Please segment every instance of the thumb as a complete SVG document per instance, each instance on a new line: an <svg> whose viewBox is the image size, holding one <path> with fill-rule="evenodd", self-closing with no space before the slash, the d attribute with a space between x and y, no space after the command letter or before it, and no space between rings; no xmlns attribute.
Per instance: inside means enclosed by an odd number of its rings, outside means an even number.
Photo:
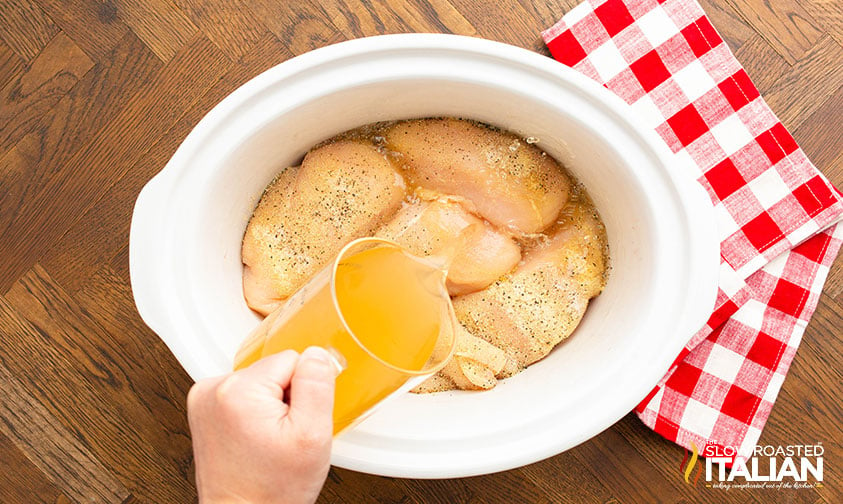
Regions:
<svg viewBox="0 0 843 504"><path fill-rule="evenodd" d="M285 351L262 358L250 366L235 373L238 377L237 383L246 383L253 387L255 386L267 388L273 396L277 396L279 400L283 399L285 389L289 387L299 357L297 353L291 350Z"/></svg>
<svg viewBox="0 0 843 504"><path fill-rule="evenodd" d="M288 414L293 425L315 432L332 432L333 428L332 416L334 400L335 382L337 371L331 355L321 347L309 347L301 354L292 377L290 389L290 410Z"/></svg>

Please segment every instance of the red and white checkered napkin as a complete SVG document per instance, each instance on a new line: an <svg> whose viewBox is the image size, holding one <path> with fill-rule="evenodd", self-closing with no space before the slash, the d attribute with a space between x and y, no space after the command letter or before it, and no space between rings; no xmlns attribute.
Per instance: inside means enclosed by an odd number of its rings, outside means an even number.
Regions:
<svg viewBox="0 0 843 504"><path fill-rule="evenodd" d="M843 198L808 159L766 103L695 0L589 0L578 5L542 35L554 58L603 84L629 103L644 126L654 128L677 157L676 169L698 168L695 174L714 202L721 240L720 288L715 310L705 327L692 337L667 374L636 410L641 419L659 434L683 446L734 448L742 456L749 456L759 438L809 320L816 307L827 273L843 241L843 226L834 225L843 217Z"/></svg>

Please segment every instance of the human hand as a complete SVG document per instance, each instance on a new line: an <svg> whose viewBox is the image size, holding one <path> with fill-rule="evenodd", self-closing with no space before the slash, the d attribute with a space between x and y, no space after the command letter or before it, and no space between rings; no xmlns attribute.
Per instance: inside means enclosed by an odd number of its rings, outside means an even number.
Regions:
<svg viewBox="0 0 843 504"><path fill-rule="evenodd" d="M188 418L193 441L197 489L201 503L313 503L318 496L329 470L332 435L332 411L336 372L327 352L320 348L310 347L300 355L290 350L267 357L246 368L230 374L198 381L191 389L187 397Z"/></svg>

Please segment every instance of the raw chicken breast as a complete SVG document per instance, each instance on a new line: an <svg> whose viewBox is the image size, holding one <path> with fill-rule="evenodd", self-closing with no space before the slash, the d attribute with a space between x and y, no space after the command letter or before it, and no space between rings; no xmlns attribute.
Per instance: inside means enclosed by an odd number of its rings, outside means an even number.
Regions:
<svg viewBox="0 0 843 504"><path fill-rule="evenodd" d="M508 376L546 356L554 346L571 334L584 314L589 300L601 292L605 282L605 233L595 214L583 207L577 206L564 213L566 222L551 234L548 241L529 252L520 266L509 276L496 282L485 290L455 298L453 304L458 318L468 331L503 350L514 359L516 365L512 365L498 373L498 377Z"/></svg>
<svg viewBox="0 0 843 504"><path fill-rule="evenodd" d="M351 141L338 141L308 152L300 167L286 169L267 188L252 216L243 239L242 258L244 265L244 293L249 307L265 315L269 313L325 265L352 239L371 234L383 220L399 208L407 190L403 178L392 166L389 160L373 146Z"/></svg>
<svg viewBox="0 0 843 504"><path fill-rule="evenodd" d="M474 205L478 214L493 224L514 233L523 234L539 232L552 224L567 201L570 182L556 161L534 146L526 143L514 135L478 125L471 122L449 118L402 121L391 126L384 132L387 148L399 153L406 176L412 184L444 193L464 197Z"/></svg>
<svg viewBox="0 0 843 504"><path fill-rule="evenodd" d="M400 210L393 219L376 232L376 236L394 241L412 253L421 256L442 256L444 260L452 259L448 272L447 287L451 295L465 294L483 289L508 272L519 262L521 255L519 246L509 237L499 232L486 222L466 211L460 203L451 198L422 191L417 199Z"/></svg>
<svg viewBox="0 0 843 504"><path fill-rule="evenodd" d="M454 355L441 371L426 380L412 391L419 393L428 393L458 388L464 390L477 390L493 388L497 382L496 375L502 371L510 358L505 352L484 340L470 334L464 327L460 326L457 332Z"/></svg>

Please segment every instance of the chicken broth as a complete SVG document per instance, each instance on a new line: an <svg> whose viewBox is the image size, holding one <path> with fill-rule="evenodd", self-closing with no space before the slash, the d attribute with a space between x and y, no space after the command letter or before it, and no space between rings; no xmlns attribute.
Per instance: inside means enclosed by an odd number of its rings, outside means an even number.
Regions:
<svg viewBox="0 0 843 504"><path fill-rule="evenodd" d="M301 352L313 343L315 333L325 335L327 344L349 364L337 378L333 420L335 434L346 428L374 405L403 384L410 373L422 371L431 360L442 332L449 330L440 323L448 314L447 298L442 291L442 270L413 258L395 248L375 248L354 253L338 263L334 282L337 306L343 318L333 316L333 301L330 282L319 283L309 292L311 284L289 301L282 313L274 312L278 320L267 317L242 346L235 358L235 369L244 368L263 357L289 349Z"/></svg>
<svg viewBox="0 0 843 504"><path fill-rule="evenodd" d="M416 389L417 393L453 389L486 389L542 358L575 330L591 298L598 295L605 285L609 269L606 231L586 190L557 161L537 147L533 138L526 139L481 123L450 118L432 118L370 124L337 136L310 149L300 166L287 168L268 186L247 227L243 242L244 292L249 306L267 315L326 264L347 241L368 235L393 240L413 254L446 256L451 260L447 285L460 324L456 352L446 368Z"/></svg>

